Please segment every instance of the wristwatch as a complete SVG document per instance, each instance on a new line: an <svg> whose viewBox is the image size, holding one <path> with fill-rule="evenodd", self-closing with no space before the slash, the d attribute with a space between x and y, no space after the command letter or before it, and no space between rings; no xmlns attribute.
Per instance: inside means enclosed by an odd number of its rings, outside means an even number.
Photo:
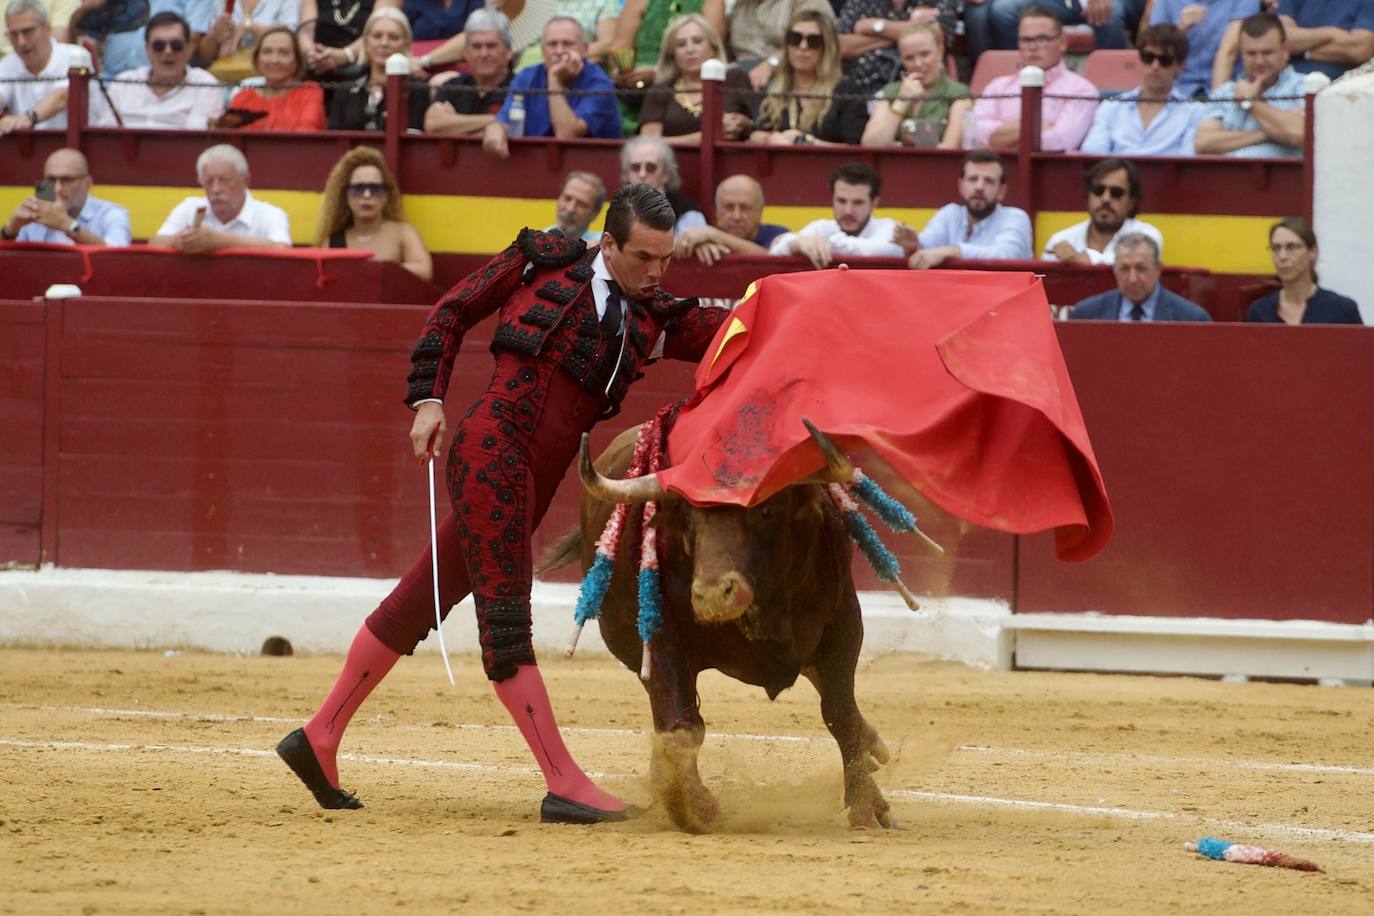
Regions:
<svg viewBox="0 0 1374 916"><path fill-rule="evenodd" d="M780 64L780 58L777 56L771 56L766 58L766 62L772 69L776 70Z"/></svg>
<svg viewBox="0 0 1374 916"><path fill-rule="evenodd" d="M885 30L886 25L886 21L882 19L878 19L873 25L872 30L874 35L882 35Z"/></svg>
<svg viewBox="0 0 1374 916"><path fill-rule="evenodd" d="M74 219L70 226L65 233L73 238L79 234L82 228L82 225L79 219Z"/></svg>
<svg viewBox="0 0 1374 916"><path fill-rule="evenodd" d="M1239 106L1242 111L1249 112L1252 110L1254 103L1254 98L1246 98L1240 102Z"/></svg>
<svg viewBox="0 0 1374 916"><path fill-rule="evenodd" d="M36 111L31 109L24 113L26 117L30 119L31 123L31 129L36 128L41 121Z"/></svg>

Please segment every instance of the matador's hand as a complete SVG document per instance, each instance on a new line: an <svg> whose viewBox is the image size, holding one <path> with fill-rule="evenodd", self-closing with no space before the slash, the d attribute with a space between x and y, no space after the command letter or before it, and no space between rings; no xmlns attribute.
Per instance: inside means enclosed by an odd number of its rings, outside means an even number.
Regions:
<svg viewBox="0 0 1374 916"><path fill-rule="evenodd" d="M419 462L423 464L430 457L438 458L445 436L446 424L442 403L428 402L418 406L410 435L414 453Z"/></svg>

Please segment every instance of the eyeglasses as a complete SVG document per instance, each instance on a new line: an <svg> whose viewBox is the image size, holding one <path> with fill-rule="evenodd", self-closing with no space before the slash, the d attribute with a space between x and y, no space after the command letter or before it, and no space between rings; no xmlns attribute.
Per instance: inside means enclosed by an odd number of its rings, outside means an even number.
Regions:
<svg viewBox="0 0 1374 916"><path fill-rule="evenodd" d="M628 166L628 171L635 174L642 173L648 175L656 174L660 168L659 162L640 162L638 163L630 163Z"/></svg>
<svg viewBox="0 0 1374 916"><path fill-rule="evenodd" d="M1031 47L1048 45L1060 39L1062 33L1057 33L1050 35L1018 36L1018 44L1023 47Z"/></svg>
<svg viewBox="0 0 1374 916"><path fill-rule="evenodd" d="M792 29L786 36L786 43L791 47L803 48L818 50L824 47L824 36L817 33L803 33Z"/></svg>
<svg viewBox="0 0 1374 916"><path fill-rule="evenodd" d="M175 53L179 53L185 50L186 46L186 42L180 39L166 40L159 39L151 41L150 46L155 53L161 53L169 47Z"/></svg>
<svg viewBox="0 0 1374 916"><path fill-rule="evenodd" d="M1271 243L1269 246L1270 253L1275 255L1282 254L1295 254L1307 250L1308 246L1302 243Z"/></svg>
<svg viewBox="0 0 1374 916"><path fill-rule="evenodd" d="M358 182L349 184L347 188L349 195L355 197L362 197L366 196L375 197L385 196L386 192L386 184L379 182Z"/></svg>
<svg viewBox="0 0 1374 916"><path fill-rule="evenodd" d="M1121 200L1125 198L1128 193L1128 189L1118 186L1109 186L1102 184L1095 184L1090 187L1090 193L1094 196L1101 197L1109 195L1113 200Z"/></svg>
<svg viewBox="0 0 1374 916"><path fill-rule="evenodd" d="M73 184L85 179L88 175L83 174L79 175L45 175L43 179L56 185L63 184Z"/></svg>
<svg viewBox="0 0 1374 916"><path fill-rule="evenodd" d="M1138 53L1141 60L1144 65L1149 66L1157 62L1159 63L1161 67L1166 69L1171 67L1177 62L1177 58L1169 54L1158 54L1147 50L1143 50Z"/></svg>

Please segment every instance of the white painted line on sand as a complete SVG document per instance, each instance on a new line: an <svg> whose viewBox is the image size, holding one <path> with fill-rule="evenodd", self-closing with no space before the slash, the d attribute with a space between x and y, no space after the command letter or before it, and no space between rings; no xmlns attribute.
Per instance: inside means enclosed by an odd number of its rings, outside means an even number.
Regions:
<svg viewBox="0 0 1374 916"><path fill-rule="evenodd" d="M924 800L963 805L1059 812L1072 815L1105 817L1121 820L1165 820L1189 822L1208 825L1230 831L1243 831L1263 833L1310 841L1345 841L1355 843L1374 843L1374 833L1283 824L1257 823L1195 816L1170 812L1049 802L899 789L890 789L883 794L890 799Z"/></svg>
<svg viewBox="0 0 1374 916"><path fill-rule="evenodd" d="M1220 767L1247 770L1304 773L1374 775L1374 768L1338 765L1299 763L1282 763L1237 759L1208 759L1124 753L1075 752L1046 751L988 746L960 745L957 751L1000 757L1069 761L1086 764L1116 763L1123 764L1171 765L1210 770Z"/></svg>
<svg viewBox="0 0 1374 916"><path fill-rule="evenodd" d="M1072 815L1103 817L1120 820L1168 820L1217 827L1230 832L1260 833L1313 842L1341 841L1355 843L1374 843L1374 833L1283 824L1257 823L1193 816L1173 812L1084 805L903 789L887 789L884 793L887 798L1022 810L1047 811ZM0 738L0 746L30 749L113 752L133 750L198 754L221 754L262 758L275 756L274 752L262 749L183 745L106 743L62 741L34 741ZM368 764L410 766L485 773L530 774L539 772L533 768L511 767L451 761L341 754L339 760ZM595 779L619 779L635 777L638 773L588 773Z"/></svg>

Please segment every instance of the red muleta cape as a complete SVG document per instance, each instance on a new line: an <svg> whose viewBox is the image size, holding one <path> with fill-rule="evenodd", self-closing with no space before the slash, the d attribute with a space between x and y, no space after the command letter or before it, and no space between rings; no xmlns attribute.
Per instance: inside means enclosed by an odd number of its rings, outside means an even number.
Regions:
<svg viewBox="0 0 1374 916"><path fill-rule="evenodd" d="M695 504L754 505L825 464L801 420L806 416L848 452L869 445L907 482L948 513L984 527L1021 534L1055 527L1056 554L1062 560L1085 560L1103 547L1113 531L1113 520L1105 489L1055 333L1041 281L1024 272L831 270L769 276L755 283L717 335L696 373L696 391L676 422L668 443L671 466L658 475L663 484Z"/></svg>

